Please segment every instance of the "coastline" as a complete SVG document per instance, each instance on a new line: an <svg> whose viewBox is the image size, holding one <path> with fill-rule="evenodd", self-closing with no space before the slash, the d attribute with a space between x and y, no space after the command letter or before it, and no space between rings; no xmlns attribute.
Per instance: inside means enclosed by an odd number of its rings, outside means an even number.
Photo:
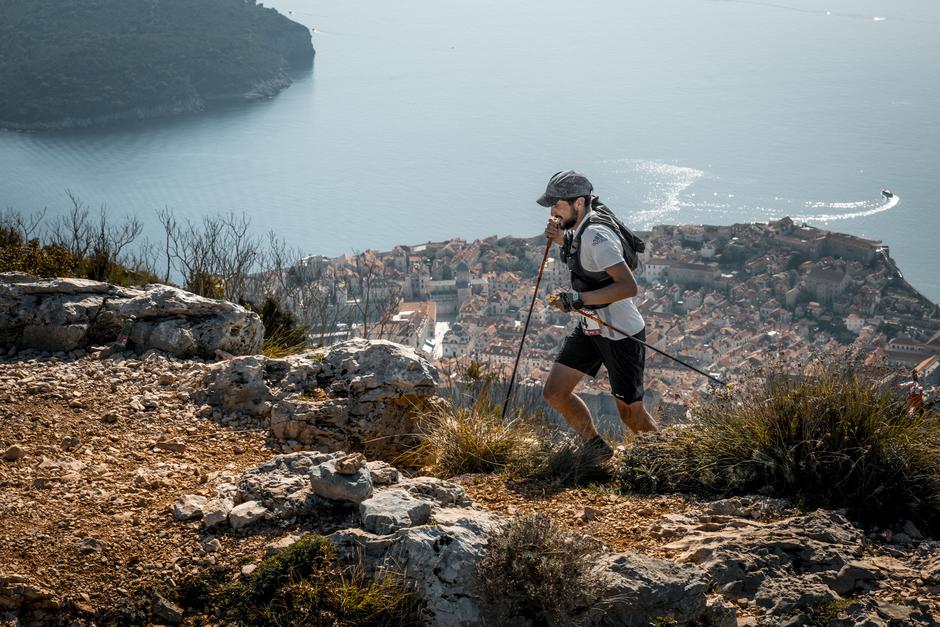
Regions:
<svg viewBox="0 0 940 627"><path fill-rule="evenodd" d="M285 74L279 77L254 82L248 91L231 94L218 94L204 97L195 95L186 100L150 108L139 107L123 111L82 118L68 117L59 120L26 124L0 120L0 131L28 133L84 129L100 127L129 122L134 122L199 113L206 111L212 103L269 99L274 97L293 84L293 80Z"/></svg>

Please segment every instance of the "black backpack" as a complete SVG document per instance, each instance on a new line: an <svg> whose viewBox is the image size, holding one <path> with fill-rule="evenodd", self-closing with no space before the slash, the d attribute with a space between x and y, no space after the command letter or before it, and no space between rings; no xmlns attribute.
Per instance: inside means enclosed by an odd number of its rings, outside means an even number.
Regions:
<svg viewBox="0 0 940 627"><path fill-rule="evenodd" d="M565 243L562 247L561 256L561 261L567 263L567 255L575 253L580 246L576 246L572 251L572 239L581 235L588 224L599 224L607 227L619 237L623 250L625 262L631 270L635 270L639 264L639 254L645 252L645 242L627 227L607 206L600 202L598 197L592 196L591 207L594 214L582 227L577 234L570 231L566 233Z"/></svg>

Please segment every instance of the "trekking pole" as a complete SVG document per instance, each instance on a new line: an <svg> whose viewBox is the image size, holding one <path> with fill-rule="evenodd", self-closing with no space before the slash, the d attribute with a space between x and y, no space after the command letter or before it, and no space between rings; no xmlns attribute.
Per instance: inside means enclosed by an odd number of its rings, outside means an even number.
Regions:
<svg viewBox="0 0 940 627"><path fill-rule="evenodd" d="M538 294L539 287L543 274L545 264L552 244L552 239L547 240L539 271L537 278L533 295L524 327L522 336L513 369L504 403L501 409L501 419L504 418L512 394L514 382L525 340L535 302Z"/></svg>
<svg viewBox="0 0 940 627"><path fill-rule="evenodd" d="M641 340L618 329L614 326L606 322L599 317L584 310L579 309L574 311L579 314L596 322L620 334L625 336L662 355L704 376L723 387L731 389L733 384L726 383L711 375ZM554 301L554 296L549 299Z"/></svg>

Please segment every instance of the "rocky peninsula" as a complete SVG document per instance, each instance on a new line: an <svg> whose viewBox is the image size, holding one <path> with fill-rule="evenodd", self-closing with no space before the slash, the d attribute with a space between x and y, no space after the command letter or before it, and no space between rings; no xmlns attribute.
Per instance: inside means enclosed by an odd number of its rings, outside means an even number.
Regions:
<svg viewBox="0 0 940 627"><path fill-rule="evenodd" d="M290 72L310 67L315 53L307 28L252 0L208 0L198 3L170 0L157 2L108 0L83 1L13 0L0 5L0 128L37 131L85 127L202 111L219 101L271 97L291 84Z"/></svg>

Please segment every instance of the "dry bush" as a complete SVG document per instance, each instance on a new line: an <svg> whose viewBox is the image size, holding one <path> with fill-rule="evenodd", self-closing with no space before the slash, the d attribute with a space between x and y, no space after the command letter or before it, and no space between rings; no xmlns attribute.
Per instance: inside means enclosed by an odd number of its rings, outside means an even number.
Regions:
<svg viewBox="0 0 940 627"><path fill-rule="evenodd" d="M535 625L576 625L590 623L604 591L602 582L592 566L604 548L598 541L583 535L572 533L542 514L514 518L491 535L486 546L486 553L478 568L480 586L486 598L492 624L517 625L522 617Z"/></svg>

